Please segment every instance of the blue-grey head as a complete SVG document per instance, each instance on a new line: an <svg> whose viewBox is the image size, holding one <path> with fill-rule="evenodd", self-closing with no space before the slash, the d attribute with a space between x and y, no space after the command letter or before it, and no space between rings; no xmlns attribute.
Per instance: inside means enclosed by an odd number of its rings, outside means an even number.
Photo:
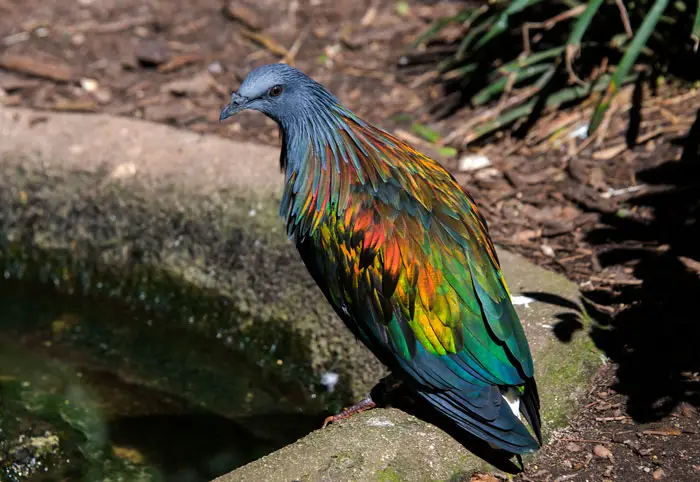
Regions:
<svg viewBox="0 0 700 482"><path fill-rule="evenodd" d="M277 63L264 65L255 69L249 73L242 83L238 91L231 94L231 101L221 110L220 119L222 121L244 110L255 110L263 113L277 122L284 128L297 121L303 122L306 116L315 115L326 109L338 106L338 100L321 85L298 70L286 64Z"/></svg>

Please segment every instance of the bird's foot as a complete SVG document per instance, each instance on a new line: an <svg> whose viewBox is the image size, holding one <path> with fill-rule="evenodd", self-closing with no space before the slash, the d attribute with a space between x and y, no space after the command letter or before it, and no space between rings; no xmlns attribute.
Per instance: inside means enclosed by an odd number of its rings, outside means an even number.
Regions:
<svg viewBox="0 0 700 482"><path fill-rule="evenodd" d="M377 406L370 396L369 396L364 399L358 403L350 407L345 409L338 414L331 416L327 417L324 421L322 428L325 428L328 424L351 417L352 415L371 409L375 408Z"/></svg>

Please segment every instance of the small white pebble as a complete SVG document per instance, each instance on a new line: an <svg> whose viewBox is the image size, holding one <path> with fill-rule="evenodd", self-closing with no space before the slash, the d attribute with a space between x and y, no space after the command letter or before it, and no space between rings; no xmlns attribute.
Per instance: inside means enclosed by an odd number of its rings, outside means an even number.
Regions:
<svg viewBox="0 0 700 482"><path fill-rule="evenodd" d="M77 46L82 45L84 44L86 40L86 36L82 33L77 33L73 35L72 35L70 39L70 40L72 44Z"/></svg>
<svg viewBox="0 0 700 482"><path fill-rule="evenodd" d="M491 165L489 158L483 155L466 155L459 160L458 169L463 172L472 171L486 167Z"/></svg>
<svg viewBox="0 0 700 482"><path fill-rule="evenodd" d="M83 78L80 80L80 84L83 90L90 93L95 92L99 87L97 80L89 78Z"/></svg>
<svg viewBox="0 0 700 482"><path fill-rule="evenodd" d="M49 36L50 32L48 28L44 27L39 27L34 30L34 34L39 38L45 38Z"/></svg>
<svg viewBox="0 0 700 482"><path fill-rule="evenodd" d="M541 251L547 256L549 257L553 257L555 256L555 252L553 248L550 246L544 244L540 246Z"/></svg>
<svg viewBox="0 0 700 482"><path fill-rule="evenodd" d="M208 71L212 74L220 74L223 70L222 66L219 61L214 61L208 65Z"/></svg>

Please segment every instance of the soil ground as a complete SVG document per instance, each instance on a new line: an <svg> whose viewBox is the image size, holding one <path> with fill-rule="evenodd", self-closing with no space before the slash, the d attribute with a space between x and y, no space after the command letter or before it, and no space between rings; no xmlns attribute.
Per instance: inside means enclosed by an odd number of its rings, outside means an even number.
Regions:
<svg viewBox="0 0 700 482"><path fill-rule="evenodd" d="M459 2L396 2L385 0L346 2L322 0L236 2L171 0L57 0L53 2L0 0L0 103L43 110L90 111L139 117L196 131L278 145L277 126L259 114L243 113L230 123L218 124L219 109L253 66L285 59L326 85L355 113L393 132L440 159L473 194L482 207L495 241L546 267L563 273L581 286L587 311L596 323L591 336L611 361L600 373L572 424L543 449L540 460L515 479L539 481L590 480L700 480L700 358L695 350L700 334L695 300L700 290L700 163L698 159L700 92L663 83L654 89L624 90L601 134L594 139L580 135L591 110L590 103L545 115L523 136L499 135L476 147L461 148L454 157L441 157L437 148L410 131L413 123L422 123L447 137L480 111L465 108L440 121L430 114L442 98L441 86L429 82L428 66L412 63L408 45L433 19L458 11ZM564 342L582 325L579 319L563 319L553 329ZM475 170L459 160L478 155L487 157L489 165ZM542 293L532 293L554 303L561 302ZM632 102L642 94L643 104Z"/></svg>

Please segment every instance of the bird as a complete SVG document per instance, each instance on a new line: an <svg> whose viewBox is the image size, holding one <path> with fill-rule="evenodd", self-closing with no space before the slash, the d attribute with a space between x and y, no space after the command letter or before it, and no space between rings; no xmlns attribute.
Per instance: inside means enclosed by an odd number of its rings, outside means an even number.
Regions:
<svg viewBox="0 0 700 482"><path fill-rule="evenodd" d="M535 452L542 446L540 403L529 344L514 305L485 219L469 192L438 162L387 131L357 116L323 85L286 63L271 63L251 69L220 113L221 122L244 110L258 111L278 123L281 140L280 168L284 176L279 213L286 225L286 234L297 249L309 273L346 326L417 398L450 422L458 432L485 441L491 448L518 455ZM377 406L370 396L331 419L335 421Z"/></svg>

